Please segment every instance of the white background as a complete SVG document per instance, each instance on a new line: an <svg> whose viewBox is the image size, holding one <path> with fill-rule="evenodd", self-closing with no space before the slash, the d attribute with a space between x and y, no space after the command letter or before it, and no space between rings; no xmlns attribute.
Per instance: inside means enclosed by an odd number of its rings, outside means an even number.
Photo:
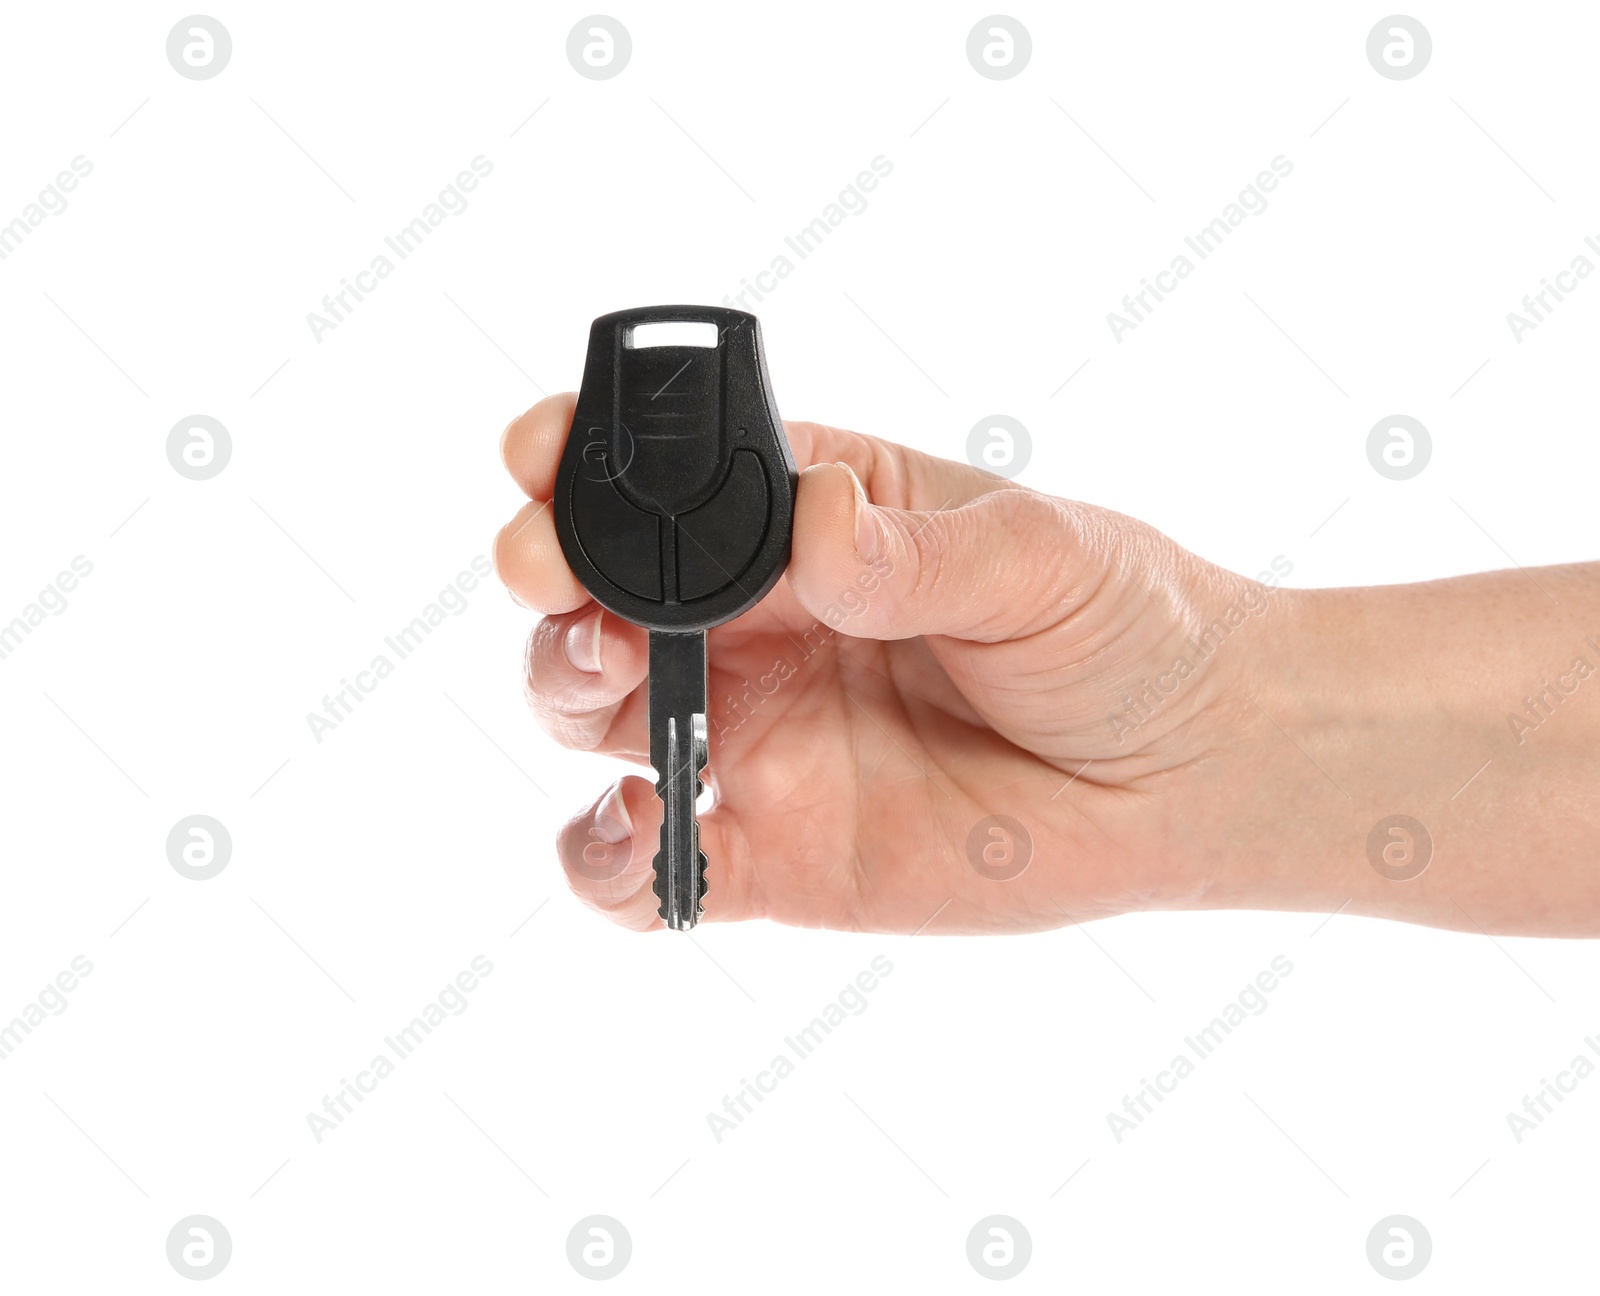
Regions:
<svg viewBox="0 0 1600 1296"><path fill-rule="evenodd" d="M519 656L531 619L491 580L320 744L305 719L480 554L520 501L496 458L501 426L542 394L577 386L590 319L627 305L722 301L881 154L894 173L758 310L780 408L960 458L976 420L1009 413L1033 434L1024 483L1137 514L1207 557L1252 574L1283 554L1297 586L1384 582L1595 557L1593 372L1600 286L1591 279L1518 344L1504 317L1600 233L1593 135L1600 14L1585 5L1426 7L1433 61L1412 81L1379 77L1364 51L1381 6L1021 6L1033 59L1013 80L983 79L966 60L971 5L623 5L633 60L615 80L584 80L565 57L582 8L225 5L233 59L214 80L180 78L164 54L179 8L9 5L0 55L0 221L10 221L80 154L94 171L0 266L1 622L18 614L79 554L94 571L0 666L5 802L0 1021L18 1012L78 954L95 970L0 1066L0 1284L15 1292L185 1291L163 1248L180 1217L215 1216L234 1241L218 1290L589 1291L565 1256L572 1224L596 1212L622 1220L634 1242L618 1291L987 1290L965 1257L968 1229L996 1212L1021 1220L1034 1241L1018 1290L1386 1291L1364 1248L1377 1219L1413 1215L1434 1239L1418 1289L1497 1292L1581 1282L1591 1269L1598 1078L1517 1145L1505 1117L1600 1030L1592 945L1465 936L1320 914L1152 915L1016 939L878 938L751 925L641 938L610 927L568 895L552 837L622 770L547 742L522 707ZM1105 1117L1279 954L1295 969L1250 1022L1120 1146ZM879 954L895 969L849 1022L719 1145L705 1118ZM478 954L495 970L423 1047L319 1145L305 1119ZM1145 323L1116 342L1104 318L1280 154L1294 173ZM479 154L494 170L419 251L319 342L305 319ZM178 876L165 856L168 829L191 813L221 819L234 839L229 867L205 883ZM1393 412L1421 419L1435 448L1420 477L1390 482L1366 462L1367 430ZM196 412L222 420L234 442L226 470L196 483L167 464L168 430ZM1396 642L1395 675L1425 678L1430 662Z"/></svg>

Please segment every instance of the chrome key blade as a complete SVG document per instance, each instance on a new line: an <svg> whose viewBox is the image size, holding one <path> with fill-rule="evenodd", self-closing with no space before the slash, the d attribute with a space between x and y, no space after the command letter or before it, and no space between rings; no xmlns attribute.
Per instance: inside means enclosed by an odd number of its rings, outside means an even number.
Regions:
<svg viewBox="0 0 1600 1296"><path fill-rule="evenodd" d="M701 901L706 892L706 857L700 852L696 804L708 755L705 638L704 633L651 632L648 695L651 755L658 776L656 790L663 803L663 819L653 889L660 902L659 915L670 930L693 928L703 911Z"/></svg>
<svg viewBox="0 0 1600 1296"><path fill-rule="evenodd" d="M701 784L699 777L707 758L706 719L702 713L689 716L688 742L682 740L678 717L668 717L668 761L672 773L666 784L661 853L656 860L656 893L662 901L660 915L670 929L682 930L694 927L703 912L701 900L706 890L706 860L699 848L699 832L695 804Z"/></svg>

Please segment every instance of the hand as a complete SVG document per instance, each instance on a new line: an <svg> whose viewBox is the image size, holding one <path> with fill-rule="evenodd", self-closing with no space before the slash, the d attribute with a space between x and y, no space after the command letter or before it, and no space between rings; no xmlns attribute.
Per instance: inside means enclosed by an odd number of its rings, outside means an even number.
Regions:
<svg viewBox="0 0 1600 1296"><path fill-rule="evenodd" d="M1243 680L1251 655L1225 640L1266 636L1267 588L1201 561L1140 522L865 436L813 423L785 425L801 474L788 575L753 611L709 633L710 808L700 819L708 870L707 921L761 917L804 926L899 932L1033 930L1136 908L1201 902L1210 865L1187 842L1214 791L1209 759L1249 711ZM529 501L497 536L494 561L518 601L546 615L528 641L526 694L540 723L562 745L647 763L646 632L599 608L565 565L548 505L576 399L570 394L545 399L506 428L501 454ZM628 777L565 827L558 848L575 893L620 923L640 930L661 927L651 886L661 815L651 778ZM1211 634L1211 653L1186 677L1173 668L1197 653L1185 641ZM1032 845L1001 824L996 815L1021 823Z"/></svg>

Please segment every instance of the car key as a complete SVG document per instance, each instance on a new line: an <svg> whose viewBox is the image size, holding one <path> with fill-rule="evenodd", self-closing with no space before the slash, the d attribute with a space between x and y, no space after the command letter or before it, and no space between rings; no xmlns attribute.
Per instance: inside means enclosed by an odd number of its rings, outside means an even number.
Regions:
<svg viewBox="0 0 1600 1296"><path fill-rule="evenodd" d="M602 607L649 631L648 713L650 753L664 814L653 882L661 919L672 930L692 929L703 912L707 862L700 850L696 803L708 757L706 631L748 611L773 588L789 561L797 472L770 386L757 318L745 312L715 307L657 306L605 314L592 324L581 392L557 473L553 505L558 538L570 568ZM685 332L698 334L703 346L680 341Z"/></svg>

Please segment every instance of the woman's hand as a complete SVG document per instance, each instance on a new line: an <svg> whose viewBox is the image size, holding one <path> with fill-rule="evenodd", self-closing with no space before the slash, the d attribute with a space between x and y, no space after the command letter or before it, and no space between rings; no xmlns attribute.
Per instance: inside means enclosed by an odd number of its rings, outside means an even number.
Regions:
<svg viewBox="0 0 1600 1296"><path fill-rule="evenodd" d="M1147 526L1121 515L1052 497L870 437L820 425L790 422L786 430L801 473L788 575L755 610L709 633L709 768L715 803L700 819L708 870L707 920L768 919L805 926L902 932L1035 930L1142 907L1203 904L1212 880L1191 836L1217 783L1213 760L1249 719L1248 663L1265 637L1272 591L1199 560ZM506 428L502 457L530 501L500 532L495 565L515 597L545 615L527 645L527 696L542 725L561 744L648 764L645 632L600 609L566 567L548 506L575 399L565 394L544 400ZM651 883L662 813L649 778L629 777L566 826L558 846L572 886L585 901L632 929L660 927Z"/></svg>

